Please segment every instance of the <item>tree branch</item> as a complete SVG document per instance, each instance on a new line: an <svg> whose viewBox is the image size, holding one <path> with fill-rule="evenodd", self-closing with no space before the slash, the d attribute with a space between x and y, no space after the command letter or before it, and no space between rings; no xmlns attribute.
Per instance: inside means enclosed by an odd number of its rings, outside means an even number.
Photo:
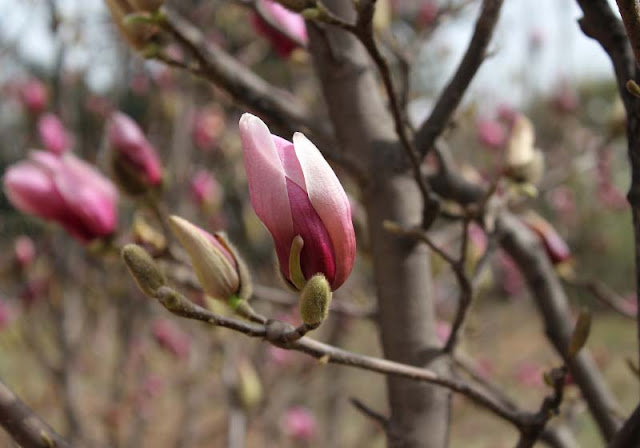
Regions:
<svg viewBox="0 0 640 448"><path fill-rule="evenodd" d="M49 426L42 420L0 380L0 424L11 436L18 444L24 448L72 448L69 444Z"/></svg>
<svg viewBox="0 0 640 448"><path fill-rule="evenodd" d="M434 108L429 117L418 129L415 140L415 144L420 155L424 158L432 148L436 140L442 133L446 127L452 115L460 103L463 96L485 58L486 51L493 35L494 29L498 20L503 0L483 0L482 8L476 22L473 35L464 56L452 78L442 92L436 103Z"/></svg>

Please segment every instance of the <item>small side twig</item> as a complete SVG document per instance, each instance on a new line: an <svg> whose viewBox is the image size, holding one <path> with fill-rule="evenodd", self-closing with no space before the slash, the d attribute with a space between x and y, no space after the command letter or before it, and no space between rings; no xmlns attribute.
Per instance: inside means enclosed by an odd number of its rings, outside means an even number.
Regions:
<svg viewBox="0 0 640 448"><path fill-rule="evenodd" d="M381 427L385 432L388 431L389 421L387 417L369 407L360 400L351 396L350 401L353 406L364 415L373 421Z"/></svg>

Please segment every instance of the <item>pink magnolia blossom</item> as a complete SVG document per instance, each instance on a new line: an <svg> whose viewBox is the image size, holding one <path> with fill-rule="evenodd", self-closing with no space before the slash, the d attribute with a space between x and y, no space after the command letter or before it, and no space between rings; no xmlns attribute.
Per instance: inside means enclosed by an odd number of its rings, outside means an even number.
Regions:
<svg viewBox="0 0 640 448"><path fill-rule="evenodd" d="M39 118L37 126L40 139L44 147L53 154L59 155L70 149L71 143L67 132L59 118L56 115L49 113L43 115Z"/></svg>
<svg viewBox="0 0 640 448"><path fill-rule="evenodd" d="M267 126L259 118L245 113L239 122L251 201L254 209L273 237L281 270L285 278L290 280L289 261L293 240L298 235L302 237L304 244L300 257L301 272L307 280L316 273L323 273L334 290L342 285L350 273L354 263L356 244L349 200L336 175L316 147L301 133L294 133L293 143L271 134Z"/></svg>
<svg viewBox="0 0 640 448"><path fill-rule="evenodd" d="M302 16L287 9L281 5L271 0L259 0L257 5L261 12L266 17L264 18L257 14L253 15L253 25L256 31L270 41L275 51L282 57L289 57L292 52L297 48L301 46L306 46L308 40L305 22Z"/></svg>
<svg viewBox="0 0 640 448"><path fill-rule="evenodd" d="M21 268L25 268L31 264L35 258L36 252L35 246L32 239L25 235L20 235L16 240L14 244L14 250L15 258L18 264Z"/></svg>
<svg viewBox="0 0 640 448"><path fill-rule="evenodd" d="M190 337L179 329L175 323L167 319L158 319L153 323L152 328L153 335L158 344L177 358L182 359L186 359L189 355L191 348L191 341Z"/></svg>
<svg viewBox="0 0 640 448"><path fill-rule="evenodd" d="M507 137L505 130L498 122L490 119L483 119L477 122L477 136L480 143L489 148L496 149L503 147L506 141Z"/></svg>
<svg viewBox="0 0 640 448"><path fill-rule="evenodd" d="M46 87L40 80L32 79L22 85L19 92L21 101L25 108L31 113L35 115L38 114L44 110L48 101L48 92Z"/></svg>
<svg viewBox="0 0 640 448"><path fill-rule="evenodd" d="M203 151L207 151L214 147L224 130L225 126L224 115L220 109L216 107L208 107L197 112L194 118L193 129L192 134L194 142L197 148Z"/></svg>
<svg viewBox="0 0 640 448"><path fill-rule="evenodd" d="M316 421L314 416L308 409L299 406L291 408L286 412L283 423L285 432L291 437L302 442L309 442L314 438L316 431Z"/></svg>
<svg viewBox="0 0 640 448"><path fill-rule="evenodd" d="M221 199L222 188L216 179L206 169L201 169L195 173L190 183L190 191L193 198L197 205L201 207L211 204L214 205L219 203Z"/></svg>
<svg viewBox="0 0 640 448"><path fill-rule="evenodd" d="M7 169L4 179L4 189L11 203L19 210L59 224L74 237L83 243L112 234L117 227L117 191L112 183L89 164L68 153L60 157L44 151L33 151L28 159L17 163Z"/></svg>
<svg viewBox="0 0 640 448"><path fill-rule="evenodd" d="M128 116L120 112L114 112L111 116L107 128L107 135L109 143L114 151L118 161L129 172L136 175L139 180L144 184L151 187L158 186L162 180L162 169L161 164L155 149L147 139L136 122Z"/></svg>
<svg viewBox="0 0 640 448"><path fill-rule="evenodd" d="M497 113L498 119L505 124L511 126L515 122L519 115L518 111L512 106L505 103L503 103L498 106Z"/></svg>

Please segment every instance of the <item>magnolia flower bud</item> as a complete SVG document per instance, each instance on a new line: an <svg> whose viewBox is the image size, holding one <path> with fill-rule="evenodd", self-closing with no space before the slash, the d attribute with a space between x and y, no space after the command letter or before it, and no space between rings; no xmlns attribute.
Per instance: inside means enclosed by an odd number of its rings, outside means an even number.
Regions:
<svg viewBox="0 0 640 448"><path fill-rule="evenodd" d="M212 235L200 228L177 216L170 216L170 227L189 256L196 275L206 294L214 298L226 301L236 296L246 299L251 295L251 284L246 266L226 239L219 233Z"/></svg>
<svg viewBox="0 0 640 448"><path fill-rule="evenodd" d="M133 244L128 244L122 250L122 256L131 274L134 278L137 284L144 294L150 297L154 297L159 288L166 285L166 279L150 255L140 246Z"/></svg>
<svg viewBox="0 0 640 448"><path fill-rule="evenodd" d="M253 115L244 114L239 122L251 201L254 209L273 237L282 274L289 283L298 289L302 289L306 281L316 274L322 273L331 286L331 290L335 290L345 282L353 267L356 245L349 200L336 175L313 143L300 133L294 133L293 143L271 134L265 123Z"/></svg>
<svg viewBox="0 0 640 448"><path fill-rule="evenodd" d="M321 274L317 274L310 279L302 290L300 296L300 312L303 322L308 326L312 328L318 327L324 320L327 317L332 297L331 288L326 278Z"/></svg>
<svg viewBox="0 0 640 448"><path fill-rule="evenodd" d="M253 25L256 31L270 41L274 49L280 56L285 58L289 57L296 48L306 45L308 40L305 22L302 16L287 9L279 3L272 0L260 0L255 4L263 16L256 14L253 17ZM289 3L299 3L293 1Z"/></svg>
<svg viewBox="0 0 640 448"><path fill-rule="evenodd" d="M139 51L145 50L152 40L157 31L150 25L137 22L130 23L126 23L126 16L137 12L136 8L126 0L105 0L114 22L120 33L129 43L133 48ZM146 0L141 3L149 3Z"/></svg>
<svg viewBox="0 0 640 448"><path fill-rule="evenodd" d="M135 121L128 116L120 112L116 112L110 117L107 127L107 136L111 151L111 168L116 181L122 190L132 195L137 195L159 186L162 181L162 167L155 149L147 139Z"/></svg>
<svg viewBox="0 0 640 448"><path fill-rule="evenodd" d="M532 124L527 117L520 115L515 120L512 129L508 145L506 156L506 174L517 182L529 183L534 184L540 180L543 174L544 168L544 156L542 152L534 147L534 129Z"/></svg>

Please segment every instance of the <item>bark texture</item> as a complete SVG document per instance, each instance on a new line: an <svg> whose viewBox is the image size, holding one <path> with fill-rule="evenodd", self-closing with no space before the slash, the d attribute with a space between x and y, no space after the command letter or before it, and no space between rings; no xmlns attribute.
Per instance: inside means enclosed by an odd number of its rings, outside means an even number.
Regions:
<svg viewBox="0 0 640 448"><path fill-rule="evenodd" d="M379 322L384 355L389 359L417 366L426 366L442 372L446 367L443 362L428 362L436 344L434 310L430 294L431 284L430 265L426 247L413 240L400 238L385 231L382 226L383 220L391 220L406 225L421 222L422 200L414 179L411 174L407 156L398 143L398 137L379 84L365 50L354 37L333 27L310 26L311 51L338 141L349 157L357 159L368 168L371 177L364 192L372 243L372 253L379 308ZM448 445L450 393L443 389L398 378L387 377L390 414L387 434L389 447L443 447ZM324 2L334 13L353 21L352 3L338 0Z"/></svg>

